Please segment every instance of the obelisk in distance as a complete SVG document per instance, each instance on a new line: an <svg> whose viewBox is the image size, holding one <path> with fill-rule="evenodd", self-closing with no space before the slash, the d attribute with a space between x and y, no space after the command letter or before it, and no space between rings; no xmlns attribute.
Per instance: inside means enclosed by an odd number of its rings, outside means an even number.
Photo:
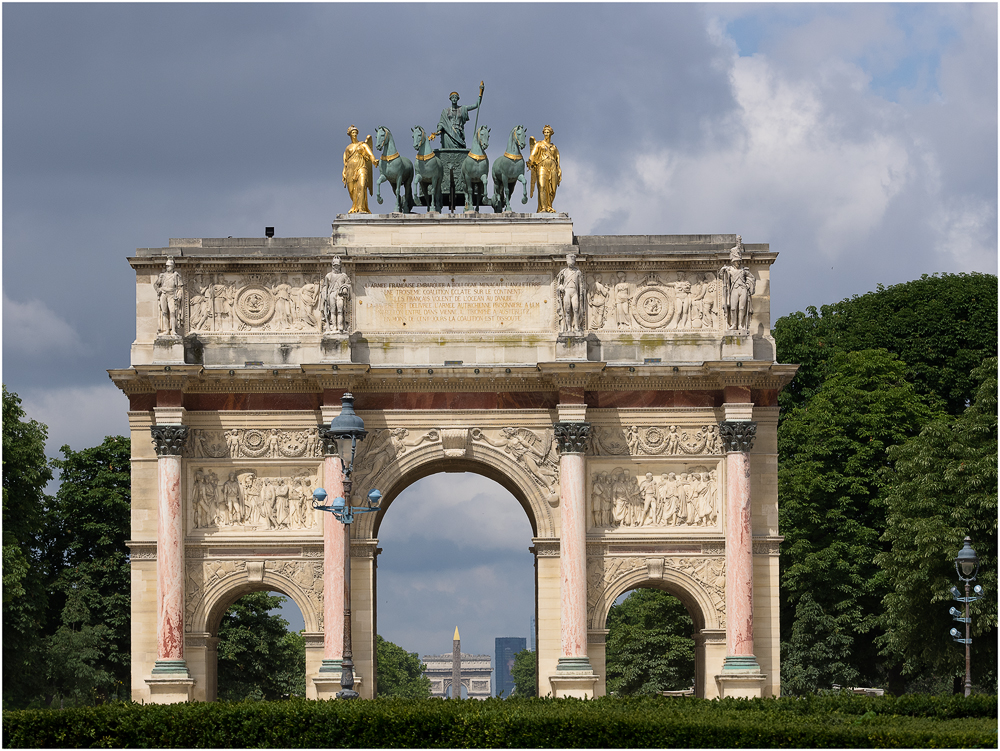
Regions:
<svg viewBox="0 0 1000 751"><path fill-rule="evenodd" d="M456 627L453 640L452 671L452 699L461 699L461 660L460 637L458 627Z"/></svg>

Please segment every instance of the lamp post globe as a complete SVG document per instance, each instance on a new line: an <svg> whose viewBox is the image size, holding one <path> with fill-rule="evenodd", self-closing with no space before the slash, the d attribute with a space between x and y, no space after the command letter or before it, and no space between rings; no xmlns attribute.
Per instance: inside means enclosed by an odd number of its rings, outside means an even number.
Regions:
<svg viewBox="0 0 1000 751"><path fill-rule="evenodd" d="M971 546L971 538L966 535L962 548L955 557L955 565L959 578L963 581L967 582L975 580L979 565L978 557L975 551Z"/></svg>

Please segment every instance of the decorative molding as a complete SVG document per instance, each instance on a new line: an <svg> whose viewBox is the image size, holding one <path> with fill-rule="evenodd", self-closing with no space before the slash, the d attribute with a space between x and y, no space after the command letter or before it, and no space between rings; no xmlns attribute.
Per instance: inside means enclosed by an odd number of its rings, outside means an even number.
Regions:
<svg viewBox="0 0 1000 751"><path fill-rule="evenodd" d="M136 541L130 540L125 542L130 551L129 556L131 561L141 561L139 560L153 561L157 561L157 545L156 541Z"/></svg>
<svg viewBox="0 0 1000 751"><path fill-rule="evenodd" d="M724 453L724 447L717 424L713 422L697 428L674 425L664 426L647 426L631 425L624 427L595 426L591 431L591 439L588 454L594 456L670 456L693 455L716 455Z"/></svg>
<svg viewBox="0 0 1000 751"><path fill-rule="evenodd" d="M719 430L727 452L748 452L752 450L756 432L757 423L748 421L724 421L719 423Z"/></svg>
<svg viewBox="0 0 1000 751"><path fill-rule="evenodd" d="M552 557L558 558L560 555L560 543L558 539L548 540L537 538L533 539L533 545L530 551L534 553L536 557L540 558L545 557L551 558Z"/></svg>
<svg viewBox="0 0 1000 751"><path fill-rule="evenodd" d="M180 456L189 433L189 427L182 425L155 425L150 427L151 435L157 456Z"/></svg>
<svg viewBox="0 0 1000 751"><path fill-rule="evenodd" d="M778 556L780 552L780 542L768 540L766 541L760 541L754 540L752 544L752 549L753 555L757 555Z"/></svg>
<svg viewBox="0 0 1000 751"><path fill-rule="evenodd" d="M191 458L220 459L293 458L319 458L323 456L320 429L315 427L298 430L285 428L234 428L227 430L192 429L189 434L188 441L184 451L185 456Z"/></svg>

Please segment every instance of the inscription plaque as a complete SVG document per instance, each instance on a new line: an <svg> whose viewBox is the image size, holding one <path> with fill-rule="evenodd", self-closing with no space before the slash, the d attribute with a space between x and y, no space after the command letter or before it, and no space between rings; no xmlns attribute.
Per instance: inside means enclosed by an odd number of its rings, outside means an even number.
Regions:
<svg viewBox="0 0 1000 751"><path fill-rule="evenodd" d="M550 331L553 326L554 308L551 278L546 275L409 276L392 281L383 277L361 276L357 279L356 326L359 330L409 332L470 331L499 331L536 332Z"/></svg>

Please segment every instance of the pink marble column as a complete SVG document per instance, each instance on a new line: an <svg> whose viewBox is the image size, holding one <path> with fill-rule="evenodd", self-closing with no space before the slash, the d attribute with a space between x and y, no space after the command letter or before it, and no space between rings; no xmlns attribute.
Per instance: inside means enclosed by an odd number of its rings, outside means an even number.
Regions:
<svg viewBox="0 0 1000 751"><path fill-rule="evenodd" d="M753 631L753 563L751 509L750 451L755 437L756 422L729 421L720 423L720 434L726 444L727 490L726 545L726 615L727 655L723 670L760 671L754 654Z"/></svg>
<svg viewBox="0 0 1000 751"><path fill-rule="evenodd" d="M345 562L345 539L344 526L332 513L323 512L324 551L324 659L319 673L331 672L340 673L344 642ZM325 489L328 494L326 503L331 504L335 498L344 496L344 486L343 461L337 453L336 441L328 440L324 468Z"/></svg>
<svg viewBox="0 0 1000 751"><path fill-rule="evenodd" d="M188 427L180 425L161 425L150 428L158 457L157 540L157 660L152 671L153 675L168 675L187 676L184 654L184 559L183 544L184 534L181 495L181 452L187 437Z"/></svg>
<svg viewBox="0 0 1000 751"><path fill-rule="evenodd" d="M590 427L589 423L561 422L555 425L555 437L560 447L560 499L561 521L560 556L561 586L561 655L556 669L567 671L593 671L588 658L586 608L586 523L585 500L585 450Z"/></svg>

